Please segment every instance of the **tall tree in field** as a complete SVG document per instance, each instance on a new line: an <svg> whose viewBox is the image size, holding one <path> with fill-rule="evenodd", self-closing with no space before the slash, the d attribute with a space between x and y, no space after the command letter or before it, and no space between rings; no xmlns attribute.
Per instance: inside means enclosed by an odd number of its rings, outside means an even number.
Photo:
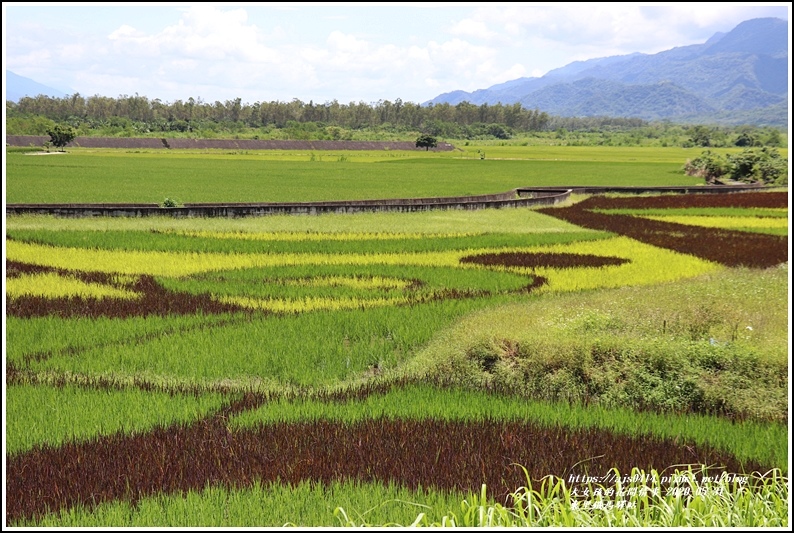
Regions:
<svg viewBox="0 0 794 533"><path fill-rule="evenodd" d="M76 131L71 126L59 124L57 124L46 132L50 136L52 145L64 151L64 147L76 137Z"/></svg>
<svg viewBox="0 0 794 533"><path fill-rule="evenodd" d="M437 144L437 139L431 135L425 134L418 137L415 145L417 148L421 147L425 147L427 152L430 147L436 148Z"/></svg>

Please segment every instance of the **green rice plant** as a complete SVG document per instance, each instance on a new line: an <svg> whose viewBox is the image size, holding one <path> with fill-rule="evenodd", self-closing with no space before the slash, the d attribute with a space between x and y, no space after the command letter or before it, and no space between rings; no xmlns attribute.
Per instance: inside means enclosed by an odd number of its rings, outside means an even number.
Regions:
<svg viewBox="0 0 794 533"><path fill-rule="evenodd" d="M157 231L127 231L9 230L7 238L34 244L43 244L61 247L96 248L107 250L238 253L361 253L432 252L492 247L555 244L583 240L606 238L608 234L597 232L542 232L534 234L516 233L464 234L459 236L426 234L426 238L420 239L414 237L418 234L380 233L381 238L372 238L370 234L277 232L267 234L248 232L216 232L212 235L192 232Z"/></svg>
<svg viewBox="0 0 794 533"><path fill-rule="evenodd" d="M78 373L93 376L112 376L118 379L136 378L148 382L166 381L176 384L211 386L223 384L241 390L297 386L331 386L369 374L375 368L384 371L411 357L414 350L429 340L433 333L471 310L506 301L509 296L487 297L433 301L414 306L393 306L277 316L250 317L243 321L188 331L178 335L158 336L133 344L96 345L75 354L57 353L46 359L30 361L28 368L34 372Z"/></svg>
<svg viewBox="0 0 794 533"><path fill-rule="evenodd" d="M718 207L683 207L681 208L657 208L637 209L627 208L605 209L597 209L594 211L609 214L619 214L639 216L692 216L741 217L778 218L788 218L788 208L764 208Z"/></svg>
<svg viewBox="0 0 794 533"><path fill-rule="evenodd" d="M543 290L572 290L674 280L718 269L717 265L695 258L642 244L626 237L611 239L608 245L598 242L585 242L536 248L505 248L417 253L385 253L375 254L361 253L339 254L302 253L256 254L181 253L103 250L68 247L54 247L15 241L7 241L7 255L10 260L50 267L128 274L146 274L170 277L178 277L204 272L242 268L296 265L396 265L435 266L472 268L459 262L462 257L479 253L530 252L537 251L567 253L585 253L600 255L607 249L609 254L630 259L631 264L597 270L598 276L589 270L583 275L575 269L556 271L536 269L536 273L549 279L549 285ZM664 269L659 265L664 260Z"/></svg>
<svg viewBox="0 0 794 533"><path fill-rule="evenodd" d="M317 162L301 161L271 160L265 165L263 156L230 156L189 153L137 154L98 151L91 153L71 153L68 158L29 157L13 153L7 162L7 203L87 203L138 202L159 203L165 197L178 198L183 202L275 202L454 196L497 193L524 186L595 185L694 185L703 181L679 172L682 159L680 153L676 162L585 160L498 160L474 161L444 157L422 157L384 162ZM531 176L530 182L520 176Z"/></svg>
<svg viewBox="0 0 794 533"><path fill-rule="evenodd" d="M229 315L183 315L136 317L124 319L100 317L96 318L63 318L51 315L24 319L12 316L6 316L6 360L20 368L26 368L31 360L44 360L58 353L67 356L89 349L101 349L116 345L126 345L131 346L160 337L166 338L185 334L190 331L213 327L215 325L245 320L242 316L233 317Z"/></svg>
<svg viewBox="0 0 794 533"><path fill-rule="evenodd" d="M420 510L430 520L440 520L444 513L456 508L464 495L460 493L436 491L422 488L410 489L392 483L362 482L348 480L325 484L304 481L294 485L267 483L256 480L248 487L233 488L209 485L198 491L191 490L184 494L161 494L141 499L134 505L128 501L115 501L101 504L92 509L79 506L46 515L36 520L26 520L13 524L20 527L261 527L325 527L344 526L364 522L383 524L410 523ZM349 516L343 509L350 509Z"/></svg>
<svg viewBox="0 0 794 533"><path fill-rule="evenodd" d="M470 233L456 233L438 234L416 233L390 233L380 232L376 233L370 232L361 233L341 232L330 233L326 232L289 233L285 232L270 232L262 233L240 232L183 231L177 234L188 236L215 239L235 239L259 241L363 241L406 240L464 237L474 235Z"/></svg>
<svg viewBox="0 0 794 533"><path fill-rule="evenodd" d="M173 394L135 389L113 390L97 388L84 388L71 385L56 387L37 385L11 385L6 388L6 453L12 455L20 454L36 446L57 447L67 442L86 441L100 436L121 432L126 434L144 432L154 427L194 421L220 408L230 400L219 393L206 393L198 395Z"/></svg>
<svg viewBox="0 0 794 533"><path fill-rule="evenodd" d="M261 233L269 232L310 233L394 233L396 228L403 233L471 233L475 234L492 233L530 234L545 233L590 232L557 218L542 214L530 209L487 209L476 211L461 210L429 211L405 213L384 212L349 214L326 214L308 217L298 217L290 215L275 215L264 217L195 219L151 216L139 218L114 217L108 218L58 218L48 215L8 215L6 219L7 231L25 230L53 232L84 231L110 232L115 231L166 232L212 231L226 233L248 232Z"/></svg>
<svg viewBox="0 0 794 533"><path fill-rule="evenodd" d="M208 294L218 300L256 309L264 309L276 312L297 312L303 309L308 310L414 304L436 299L470 297L480 297L490 294L524 291L533 280L531 276L508 272L494 271L477 268L451 268L381 265L354 266L342 265L302 265L234 270L203 274L181 279L162 278L165 287L175 291L186 291L192 294Z"/></svg>

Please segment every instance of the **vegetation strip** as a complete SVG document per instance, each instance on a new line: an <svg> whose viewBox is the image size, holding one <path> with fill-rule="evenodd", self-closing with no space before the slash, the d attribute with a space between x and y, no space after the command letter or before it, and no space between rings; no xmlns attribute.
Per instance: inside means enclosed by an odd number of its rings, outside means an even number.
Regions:
<svg viewBox="0 0 794 533"><path fill-rule="evenodd" d="M256 480L295 484L305 480L329 483L343 479L374 480L398 483L409 488L432 487L442 490L471 491L486 483L501 502L524 481L515 464L526 464L533 480L552 473L561 476L607 473L613 467L625 472L637 467L649 470L690 463L714 465L715 472L750 472L763 469L761 464L740 463L730 456L705 447L679 446L674 442L647 438L629 438L598 430L571 431L558 428L545 428L523 423L487 421L462 423L428 420L420 421L376 419L348 425L324 421L268 425L252 431L232 431L224 424L224 417L244 407L251 408L260 402L248 397L218 416L191 425L156 429L145 435L113 435L82 444L67 444L56 449L42 448L7 459L7 519L12 522L79 505L91 508L105 501L124 499L134 502L157 493L170 493L204 489L207 484L249 487Z"/></svg>
<svg viewBox="0 0 794 533"><path fill-rule="evenodd" d="M105 317L124 318L139 316L205 313L210 314L230 313L246 309L232 303L216 301L206 296L183 293L176 293L166 290L151 276L142 275L131 287L140 297L136 299L96 298L86 298L81 296L61 297L56 298L25 295L6 297L6 313L11 316L26 318L49 315L55 315L63 317Z"/></svg>
<svg viewBox="0 0 794 533"><path fill-rule="evenodd" d="M290 526L295 527L573 527L693 527L788 527L788 480L775 470L745 481L740 477L713 477L695 468L647 472L636 469L629 472L612 471L613 483L577 483L551 477L540 483L527 483L513 492L507 504L496 503L484 484L479 493L471 492L467 494L420 489L415 491L394 485L348 481L320 484L308 481L293 485L254 482L250 488L237 490L215 485L181 495L157 495L139 500L135 506L121 500L102 504L92 510L79 507L44 516L41 520L21 521L13 525L20 527L234 527ZM665 484L663 479L673 477L679 482L675 488ZM586 487L590 497L579 495Z"/></svg>
<svg viewBox="0 0 794 533"><path fill-rule="evenodd" d="M6 387L6 411L8 422L6 430L6 454L12 457L38 446L58 447L67 442L86 441L101 435L108 435L118 432L126 434L143 433L155 426L164 426L179 422L184 423L205 417L229 402L228 398L216 392L183 393L156 391L151 388L131 388L115 389L67 385L59 386L26 384Z"/></svg>
<svg viewBox="0 0 794 533"><path fill-rule="evenodd" d="M729 229L738 229L745 230L749 229L778 228L788 228L789 224L788 220L784 218L742 217L734 216L730 217L708 216L658 216L650 215L643 217L649 219L688 225Z"/></svg>
<svg viewBox="0 0 794 533"><path fill-rule="evenodd" d="M501 253L481 254L462 257L460 263L472 263L487 266L506 266L532 268L538 267L561 268L592 267L597 267L613 265L619 265L630 262L624 258L598 256L587 254L545 253L511 252Z"/></svg>
<svg viewBox="0 0 794 533"><path fill-rule="evenodd" d="M39 274L27 274L14 276L7 280L6 287L6 296L13 299L25 296L48 298L67 298L74 297L88 299L102 299L106 298L132 300L139 298L140 294L134 292L96 283L87 283L70 276L63 276L53 273L41 273Z"/></svg>
<svg viewBox="0 0 794 533"><path fill-rule="evenodd" d="M588 209L639 209L718 208L722 207L735 208L787 208L789 203L789 196L787 192L773 191L759 191L755 192L732 192L728 194L661 195L642 197L626 197L618 198L596 197L588 199Z"/></svg>

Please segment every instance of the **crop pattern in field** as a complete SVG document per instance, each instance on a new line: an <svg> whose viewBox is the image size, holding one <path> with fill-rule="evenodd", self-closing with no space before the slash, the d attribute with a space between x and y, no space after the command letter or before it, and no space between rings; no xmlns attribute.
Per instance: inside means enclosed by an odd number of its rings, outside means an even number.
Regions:
<svg viewBox="0 0 794 533"><path fill-rule="evenodd" d="M155 494L178 494L215 485L238 489L262 482L380 482L445 491L467 491L486 483L501 501L523 480L515 464L529 465L531 476L660 467L697 462L737 471L765 469L778 464L778 457L767 449L741 452L690 430L703 422L690 421L676 437L664 433L672 418L643 430L616 429L614 412L597 421L587 407L549 423L542 416L565 411L542 404L529 413L523 397L504 413L494 408L503 390L472 396L471 383L449 384L427 369L404 373L418 349L471 311L581 291L672 282L724 270L728 264L715 253L689 253L687 248L630 234L617 224L590 229L529 233L458 231L239 231L160 227L152 229L58 229L13 227L6 229L7 395L15 422L7 427L7 521L19 522L78 507L88 508L118 500L134 503ZM594 220L647 219L599 212L595 209L645 209L606 198L543 212L591 228ZM747 424L727 441L764 441L774 449L782 438L776 427ZM729 243L745 242L718 229L681 225L675 231L702 245L707 231ZM383 405L351 419L328 413L381 398ZM749 240L771 238L765 264L780 260L778 236L744 233ZM393 406L414 404L423 394L429 398L421 414L403 412ZM18 418L25 405L36 431L28 431ZM60 402L62 416L49 428L44 422ZM438 406L466 406L464 414L442 414ZM147 406L133 417L124 410L132 403ZM780 199L774 205L746 206L782 209Z"/></svg>
<svg viewBox="0 0 794 533"><path fill-rule="evenodd" d="M748 235L747 232L724 229L724 224L716 224L712 227L669 221L665 217L653 219L642 215L642 210L651 210L658 217L659 210L690 208L737 208L788 209L788 194L784 192L765 192L760 194L744 193L713 195L692 195L627 198L614 198L594 197L566 208L545 208L540 211L584 227L617 233L656 246L696 256L728 266L744 266L761 268L774 266L788 261L788 241L784 235ZM619 210L626 209L634 210L635 215L623 214Z"/></svg>

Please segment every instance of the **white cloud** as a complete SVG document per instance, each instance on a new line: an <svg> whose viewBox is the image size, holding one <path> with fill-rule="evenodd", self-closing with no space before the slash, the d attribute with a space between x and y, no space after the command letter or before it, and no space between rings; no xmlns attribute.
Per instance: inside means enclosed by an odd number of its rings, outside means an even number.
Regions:
<svg viewBox="0 0 794 533"><path fill-rule="evenodd" d="M224 11L212 6L193 6L184 10L182 17L177 24L168 26L157 34L147 35L127 25L122 26L107 37L114 42L117 51L126 55L147 56L151 57L180 55L201 60L220 60L235 59L253 62L264 62L275 59L277 54L259 42L260 31L256 26L247 24L247 12L242 9Z"/></svg>
<svg viewBox="0 0 794 533"><path fill-rule="evenodd" d="M487 25L481 20L465 19L453 25L448 31L452 35L468 37L473 37L481 39L489 39L497 35L495 32L488 29Z"/></svg>
<svg viewBox="0 0 794 533"><path fill-rule="evenodd" d="M717 7L710 3L674 3L651 5L620 3L574 3L549 5L515 4L496 4L474 10L468 18L458 22L457 27L477 27L479 36L504 45L512 41L520 47L521 41L515 42L515 38L542 38L566 44L586 44L593 47L606 46L623 49L624 53L637 52L651 53L682 45L703 42L718 30L727 31L740 22L755 17L772 15L757 9L761 6L722 4Z"/></svg>
<svg viewBox="0 0 794 533"><path fill-rule="evenodd" d="M681 45L704 41L716 31L728 31L740 21L760 15L746 6L726 4L716 9L710 4L669 4L650 6L627 4L562 4L498 3L480 7L476 4L428 5L423 10L361 10L358 6L310 9L300 4L229 8L206 4L158 11L166 22L159 26L148 20L116 17L101 33L89 27L50 28L30 22L8 27L6 68L46 83L56 78L86 94L141 94L165 100L201 96L214 100L241 97L257 100L307 100L373 101L398 98L419 102L431 99L439 93L460 89L471 91L529 75L538 76L576 60L638 52L653 53ZM383 25L385 11L395 20ZM31 75L54 72L49 79Z"/></svg>
<svg viewBox="0 0 794 533"><path fill-rule="evenodd" d="M116 40L120 40L137 39L145 37L143 33L128 25L124 24L108 36L109 39L114 41Z"/></svg>

